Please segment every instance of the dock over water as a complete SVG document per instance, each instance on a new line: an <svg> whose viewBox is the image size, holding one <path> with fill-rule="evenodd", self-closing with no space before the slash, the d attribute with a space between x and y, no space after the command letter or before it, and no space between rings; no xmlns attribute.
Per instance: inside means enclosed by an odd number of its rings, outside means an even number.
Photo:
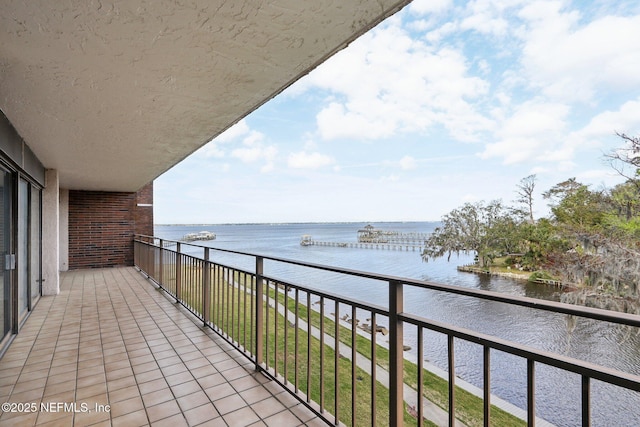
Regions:
<svg viewBox="0 0 640 427"><path fill-rule="evenodd" d="M368 225L357 231L357 242L344 242L316 240L310 235L303 235L300 242L301 246L317 246L336 247L366 249L408 251L424 251L425 243L431 233L409 232L402 232L391 230L384 230L375 228L371 225Z"/></svg>
<svg viewBox="0 0 640 427"><path fill-rule="evenodd" d="M317 246L340 247L349 248L370 249L387 250L410 251L421 251L424 249L424 245L405 244L395 243L372 243L350 242L318 241L311 239L300 244L304 246Z"/></svg>

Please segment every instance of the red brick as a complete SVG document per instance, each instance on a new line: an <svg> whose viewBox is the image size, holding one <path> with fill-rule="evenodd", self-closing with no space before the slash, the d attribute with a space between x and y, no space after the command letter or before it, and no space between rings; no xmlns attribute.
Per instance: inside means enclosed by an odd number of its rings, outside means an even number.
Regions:
<svg viewBox="0 0 640 427"><path fill-rule="evenodd" d="M70 190L69 195L69 269L90 268L100 268L112 266L133 265L133 234L153 235L153 185L151 182L136 193L86 191Z"/></svg>

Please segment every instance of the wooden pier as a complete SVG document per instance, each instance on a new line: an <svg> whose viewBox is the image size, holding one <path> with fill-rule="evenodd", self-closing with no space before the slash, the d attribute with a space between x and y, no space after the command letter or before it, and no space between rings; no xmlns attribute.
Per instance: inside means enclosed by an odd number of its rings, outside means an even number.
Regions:
<svg viewBox="0 0 640 427"><path fill-rule="evenodd" d="M377 243L393 245L418 246L420 247L424 246L424 242L429 238L430 233L412 232L401 232L390 230L377 229L371 225L368 225L357 231L357 237L358 243Z"/></svg>
<svg viewBox="0 0 640 427"><path fill-rule="evenodd" d="M348 248L367 249L386 250L409 251L418 251L422 252L424 247L423 245L392 243L374 243L352 242L317 241L312 239L304 239L300 242L302 246L316 246L337 247Z"/></svg>

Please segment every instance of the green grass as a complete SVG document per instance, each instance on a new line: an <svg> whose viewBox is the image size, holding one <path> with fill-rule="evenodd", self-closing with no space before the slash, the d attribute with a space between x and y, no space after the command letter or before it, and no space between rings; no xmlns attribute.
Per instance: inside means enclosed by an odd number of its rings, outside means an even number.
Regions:
<svg viewBox="0 0 640 427"><path fill-rule="evenodd" d="M289 381L318 403L322 402L324 408L330 413L335 414L335 353L333 349L314 337L308 338L307 332L289 324L282 315L276 313L274 307L268 307L265 302L263 320L265 327L265 341L263 349L267 365ZM232 339L254 353L255 325L252 314L255 310L247 292L229 284L225 278L216 269L212 273L210 320ZM356 367L355 391L356 395L356 425L371 425L371 407L376 406L376 425L387 425L389 409L388 389L378 384L376 390L375 405L372 404L371 376ZM335 323L326 312L324 317L317 311L308 309L305 301L298 302L284 292L277 292L271 286L266 294L282 308L286 304L288 310L309 323L331 337L335 337ZM352 364L350 360L338 357L338 411L340 422L351 426ZM456 417L468 426L481 426L483 418L483 400L456 386ZM427 370L423 370L424 397L448 411L448 381ZM183 272L182 299L193 308L202 311L201 291L186 282L199 282L202 277L192 272ZM526 422L492 405L491 410L491 426L525 426ZM404 360L404 383L417 390L418 369L417 364ZM371 360L372 356L372 341L356 333L355 340L356 351ZM377 364L388 371L389 365L389 350L376 344L375 354ZM339 341L349 347L353 346L353 334L350 328L338 325ZM253 289L254 283L253 275L235 273L233 280ZM417 425L417 420L409 415L405 408L405 425ZM294 347L297 333L298 348ZM310 359L306 357L310 348ZM434 424L426 421L427 426ZM325 363L320 366L321 359Z"/></svg>

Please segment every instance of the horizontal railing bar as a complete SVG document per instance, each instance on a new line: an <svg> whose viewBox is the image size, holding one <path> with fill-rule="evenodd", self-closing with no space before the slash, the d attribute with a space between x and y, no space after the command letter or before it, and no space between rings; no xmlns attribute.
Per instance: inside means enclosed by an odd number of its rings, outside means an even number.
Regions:
<svg viewBox="0 0 640 427"><path fill-rule="evenodd" d="M381 306L355 299L348 298L340 295L315 288L297 284L272 276L263 275L262 278L267 281L309 293L318 297L322 296L328 299L335 300L341 303L355 306L357 308L374 312L385 316L389 316L389 311ZM214 266L225 268L228 268L236 272L255 276L255 273L241 268L234 267L208 260L204 261ZM183 256L196 260L202 260L201 258L182 253Z"/></svg>
<svg viewBox="0 0 640 427"><path fill-rule="evenodd" d="M558 354L548 352L481 333L464 328L445 324L440 322L425 319L419 316L403 313L398 316L402 321L461 339L521 357L578 374L585 375L598 380L636 391L640 391L640 376L635 375Z"/></svg>
<svg viewBox="0 0 640 427"><path fill-rule="evenodd" d="M486 345L492 348L511 354L569 371L633 390L640 391L640 376L625 373L568 357L539 350L481 333L435 321L430 321L419 316L406 313L402 313L399 317L404 321L436 331L482 345ZM264 280L301 290L321 298L333 300L347 304L351 304L361 309L388 316L390 312L381 307L359 301L352 301L335 294L285 282L279 279L263 276ZM229 267L186 254L181 255L206 264L211 264L225 268ZM182 304L190 311L199 318L203 318L202 314L188 305ZM254 273L238 269L237 271L253 275ZM159 284L164 291L171 294L165 287Z"/></svg>
<svg viewBox="0 0 640 427"><path fill-rule="evenodd" d="M384 287L393 282L401 293L404 285L502 303L631 326L640 327L640 316L480 290L384 275L281 258L178 242L146 236L149 241L140 240L139 234L135 240L135 250L142 250L142 256L136 255L136 263L146 264L141 270L166 293L174 296L179 303L230 343L268 375L283 385L286 390L330 424L340 424L339 415L344 411L336 406L343 394L334 391L333 402L325 401L325 383L320 381L319 405L308 398L310 390L311 352L307 351L307 371L306 402L300 396L297 383L298 321L298 291L306 292L307 307L307 348L311 349L311 298L320 298L319 354L319 374L322 379L325 375L325 335L331 328L325 328L325 321L330 321L325 312L325 302L335 303L335 323L333 327L336 340L333 364L336 390L338 373L345 373L339 365L339 325L340 303L349 306L354 317L357 309L370 313L373 326L378 315L389 317L390 329L396 324L395 332L402 331L402 325L415 325L422 336L422 328L445 334L449 340L450 380L453 388L453 338L481 345L485 352L485 399L490 391L488 375L489 350L493 349L525 359L528 367L529 418L535 417L534 365L539 363L583 376L583 386L583 423L589 423L590 401L589 379L594 379L640 393L640 376L527 346L522 344L464 328L403 312L401 301L392 312L389 308L291 282L265 274L261 265L266 260L312 269L380 281ZM252 319L257 316L255 328L256 335L247 349L234 332L235 313L240 316L241 301L244 301L244 313L246 326L246 303L240 287L251 296ZM211 261L205 254L214 251L250 257L256 260L255 272ZM288 380L287 352L290 326L295 327L295 387ZM226 312L210 313L211 293L204 290L208 279L212 292L225 293L217 297L216 304L226 303ZM286 291L291 289L296 290L295 323L289 324L289 299ZM376 369L372 368L372 423L376 421ZM188 288L182 282L180 293L188 292L197 298L185 299L178 292L179 274L185 274L185 268L189 275ZM180 250L181 245L204 249L205 257L187 254ZM259 328L257 319L262 319L260 307L264 309L266 315L264 329L274 333L272 340ZM371 334L371 366L376 367L376 334ZM164 274L175 275L175 292L171 281L163 284ZM454 392L450 389L450 416L454 416ZM284 303L279 303L280 287L284 287ZM402 384L401 368L393 380ZM397 402L390 410L401 411L402 404ZM272 287L275 292L274 305L268 291ZM283 337L279 333L279 318L283 323ZM164 247L172 242L176 243L176 250ZM262 339L266 340L266 352L262 354ZM284 319L280 319L280 304L283 304ZM222 281L228 282L233 287L222 288ZM489 418L488 401L484 409L485 416ZM327 409L336 412L330 421ZM356 349L354 344L351 350L354 361ZM264 280L264 292L257 284ZM402 351L398 349L396 357L403 358ZM280 361L280 351L284 352L284 363ZM352 324L352 340L355 335L355 326ZM355 376L355 364L350 375ZM403 342L400 336L395 345ZM237 334L242 330L238 322ZM285 347L279 348L282 340Z"/></svg>
<svg viewBox="0 0 640 427"><path fill-rule="evenodd" d="M435 283L387 275L370 273L357 270L342 268L276 257L254 254L238 251L208 247L216 251L252 257L258 256L268 260L320 270L376 280L383 282L399 281L404 284L420 288L450 293L519 306L535 309L567 314L636 327L640 327L640 315L624 313L551 301L540 300L534 298L503 294L496 292ZM192 247L205 248L209 246L188 244ZM141 241L141 243L156 246L150 243Z"/></svg>
<svg viewBox="0 0 640 427"><path fill-rule="evenodd" d="M389 310L381 306L359 300L348 298L337 294L306 286L292 284L270 276L265 276L262 277L270 282L278 284L305 292L317 297L322 297L341 303L354 306L354 307L385 316L389 316Z"/></svg>

